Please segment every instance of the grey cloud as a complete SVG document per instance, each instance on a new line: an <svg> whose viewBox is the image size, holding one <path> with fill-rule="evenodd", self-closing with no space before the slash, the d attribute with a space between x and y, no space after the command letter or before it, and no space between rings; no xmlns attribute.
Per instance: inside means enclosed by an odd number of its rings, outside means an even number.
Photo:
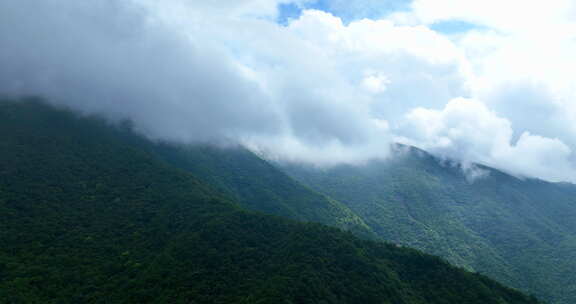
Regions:
<svg viewBox="0 0 576 304"><path fill-rule="evenodd" d="M373 129L367 109L350 102L362 98L318 47L302 41L279 26L264 20L215 16L208 20L194 20L198 12L179 16L183 20L169 20L177 7L144 1L116 1L82 2L67 0L51 0L40 2L29 0L8 0L0 3L0 91L4 95L39 95L54 103L65 105L89 113L100 113L117 120L128 118L134 121L136 129L151 137L166 140L190 142L220 140L224 139L242 142L258 142L260 147L287 156L294 154L296 158L347 161L386 155L389 139ZM245 1L246 7L265 5L260 1ZM237 58L253 58L252 65L246 65ZM177 0L169 4L182 5L188 2ZM209 7L205 13L212 13L215 8ZM205 9L202 5L189 8ZM295 47L296 52L285 47Z"/></svg>
<svg viewBox="0 0 576 304"><path fill-rule="evenodd" d="M562 139L570 141L570 136L562 136L567 129L563 124L567 122L562 118L563 114L560 107L557 106L556 97L546 86L536 83L518 81L506 83L494 88L483 96L493 110L510 120L514 127L515 133L515 138L519 138L520 134L526 131L548 137L555 137L560 136L565 137ZM576 144L575 140L572 144Z"/></svg>
<svg viewBox="0 0 576 304"><path fill-rule="evenodd" d="M54 102L61 103L89 112L95 112L135 120L140 128L152 136L181 140L206 139L216 136L227 136L232 132L273 132L279 129L277 113L257 84L246 79L222 50L205 46L192 45L182 34L176 33L148 19L145 10L131 2L107 1L84 2L51 0L47 1L8 0L0 3L0 41L2 45L0 56L0 90L6 94L32 94L44 96Z"/></svg>
<svg viewBox="0 0 576 304"><path fill-rule="evenodd" d="M379 113L384 117L391 120L395 120L414 108L424 105L428 108L435 109L442 109L449 100L469 94L464 85L464 80L458 71L458 67L455 63L447 64L431 64L413 56L399 55L394 58L383 58L379 60L374 60L383 67L381 69L387 71L390 80L393 85L379 96L379 103L375 103L374 110ZM394 64L394 62L402 62L402 64Z"/></svg>

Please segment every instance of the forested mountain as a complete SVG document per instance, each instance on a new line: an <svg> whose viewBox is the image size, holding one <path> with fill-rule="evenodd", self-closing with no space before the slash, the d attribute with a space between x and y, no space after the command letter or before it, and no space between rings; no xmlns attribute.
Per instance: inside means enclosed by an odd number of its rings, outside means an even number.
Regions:
<svg viewBox="0 0 576 304"><path fill-rule="evenodd" d="M371 162L361 166L340 166L327 169L322 169L299 165L284 165L284 169L297 179L345 204L365 221L382 239L423 250L428 253L442 256L454 264L486 274L510 285L535 294L553 303L576 304L576 194L576 186L571 184L550 183L534 179L521 179L481 165L463 167L452 162L436 158L421 150L404 146L396 146L395 156L388 160Z"/></svg>
<svg viewBox="0 0 576 304"><path fill-rule="evenodd" d="M0 102L0 303L304 303L538 303L533 299L483 276L458 269L437 258L412 249L357 238L350 233L319 224L298 222L242 209L228 193L223 193L158 156L156 144L136 135L126 128L112 127L99 118L83 117L33 101Z"/></svg>

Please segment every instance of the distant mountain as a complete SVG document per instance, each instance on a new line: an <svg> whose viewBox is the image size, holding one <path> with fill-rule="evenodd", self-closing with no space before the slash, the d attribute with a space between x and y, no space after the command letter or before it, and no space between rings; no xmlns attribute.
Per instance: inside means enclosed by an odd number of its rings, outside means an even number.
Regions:
<svg viewBox="0 0 576 304"><path fill-rule="evenodd" d="M300 165L282 165L286 172L303 183L330 196L346 205L366 222L381 238L395 243L420 249L428 253L442 256L454 264L489 275L507 284L535 294L553 303L576 304L576 195L576 186L571 184L551 183L534 179L520 179L489 167L478 165L466 167L433 156L419 149L398 145L395 150L395 156L388 160L371 162L361 166L339 166L327 169L314 168Z"/></svg>
<svg viewBox="0 0 576 304"><path fill-rule="evenodd" d="M0 303L329 303L483 303L539 303L535 299L503 286L483 276L458 269L437 258L414 250L378 242L362 240L347 232L315 223L301 223L242 209L234 199L160 157L155 144L130 132L128 128L112 127L102 120L94 117L80 117L68 111L56 109L36 101L0 102Z"/></svg>

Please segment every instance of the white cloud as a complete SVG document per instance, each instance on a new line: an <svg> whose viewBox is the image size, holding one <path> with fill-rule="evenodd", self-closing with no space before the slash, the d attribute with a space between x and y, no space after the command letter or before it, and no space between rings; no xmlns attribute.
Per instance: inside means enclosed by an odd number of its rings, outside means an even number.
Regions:
<svg viewBox="0 0 576 304"><path fill-rule="evenodd" d="M571 26L570 18L573 20L576 7L574 2L570 0L551 0L544 3L536 1L509 0L505 1L491 0L480 1L466 0L415 0L412 4L412 12L423 22L427 24L448 20L462 20L508 32L519 33L531 33L538 36L543 33L550 33L550 30L559 30L564 31L563 26Z"/></svg>
<svg viewBox="0 0 576 304"><path fill-rule="evenodd" d="M451 37L458 49L464 52L470 71L467 81L473 98L482 101L485 107L511 123L512 141L518 141L517 146L525 140L538 138L557 139L562 145L547 141L546 147L554 146L565 155L557 163L568 159L572 162L559 167L555 180L561 178L574 180L576 157L572 152L576 146L576 126L573 122L576 118L576 79L569 74L576 69L576 60L573 55L576 51L576 2L568 0L555 0L544 3L535 1L495 1L417 0L412 3L412 11L398 15L394 18L413 24L429 25L445 21L464 21L480 26L471 31ZM550 174L544 174L537 156L529 160L526 156L523 166L508 164L492 164L526 174L549 178ZM530 154L528 149L534 149L535 155L540 155L537 144L521 149L512 149L510 153Z"/></svg>
<svg viewBox="0 0 576 304"><path fill-rule="evenodd" d="M387 87L391 82L387 76L381 73L377 73L367 72L365 77L361 83L364 88L369 92L373 94L383 93L387 88Z"/></svg>
<svg viewBox="0 0 576 304"><path fill-rule="evenodd" d="M511 1L503 5L516 5L513 18L494 9L501 4L489 2L482 4L483 9L468 8L456 9L448 18L474 20L491 28L490 30L479 30L466 33L455 43L466 53L473 75L469 82L474 97L485 102L487 106L500 115L507 118L514 126L515 140L524 132L559 139L573 149L576 145L576 126L573 122L576 117L576 79L570 76L572 71L576 69L576 59L573 55L576 51L576 15L573 1L552 1L545 3L534 2L518 3ZM576 156L571 156L572 160L576 162Z"/></svg>
<svg viewBox="0 0 576 304"><path fill-rule="evenodd" d="M443 110L434 110L423 108L416 108L406 115L405 124L399 129L410 139L409 143L455 158L463 158L470 161L489 163L491 153L500 147L508 144L512 136L512 130L509 122L493 113L482 102L461 98L452 99Z"/></svg>
<svg viewBox="0 0 576 304"><path fill-rule="evenodd" d="M535 176L554 181L569 181L576 182L576 166L569 160L573 156L571 148L557 138L548 138L524 132L514 144L512 124L506 119L489 110L484 103L474 100L459 98L449 102L443 110L433 110L421 108L415 109L407 115L403 130L407 136L399 140L448 157L462 160L466 162L475 162L498 168L520 176Z"/></svg>

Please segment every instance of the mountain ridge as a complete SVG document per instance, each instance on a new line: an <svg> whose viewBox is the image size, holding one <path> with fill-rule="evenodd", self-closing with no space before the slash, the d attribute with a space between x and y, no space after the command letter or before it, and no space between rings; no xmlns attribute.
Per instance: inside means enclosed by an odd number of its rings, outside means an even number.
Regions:
<svg viewBox="0 0 576 304"><path fill-rule="evenodd" d="M463 303L534 304L538 301L483 276L455 268L439 258L421 252L384 243L358 239L349 232L314 223L302 223L243 209L239 203L183 170L168 163L143 146L155 144L124 129L112 127L102 119L85 117L36 102L5 102L0 103L0 250L0 303L14 304L21 303L401 303L406 304Z"/></svg>

